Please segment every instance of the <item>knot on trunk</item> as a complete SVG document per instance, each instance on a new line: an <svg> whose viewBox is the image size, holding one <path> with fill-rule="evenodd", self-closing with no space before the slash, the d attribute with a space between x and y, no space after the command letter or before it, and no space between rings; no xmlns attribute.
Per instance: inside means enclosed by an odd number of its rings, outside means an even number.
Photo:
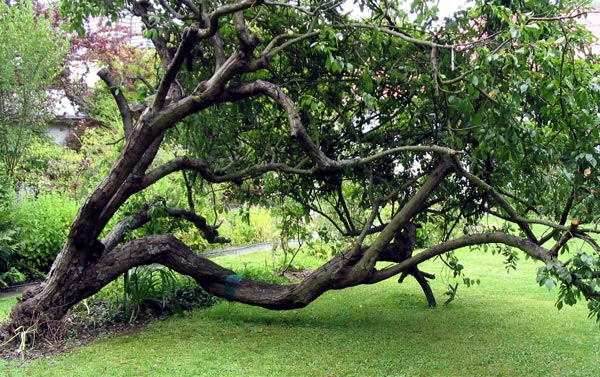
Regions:
<svg viewBox="0 0 600 377"><path fill-rule="evenodd" d="M416 229L421 226L409 221L397 232L393 240L379 255L379 260L383 261L399 263L411 257L413 253L416 243ZM436 307L436 301L430 286L426 279L434 279L435 275L424 272L418 269L418 267L415 267L401 274L398 282L401 284L408 275L412 275L417 281L423 290L430 307Z"/></svg>
<svg viewBox="0 0 600 377"><path fill-rule="evenodd" d="M387 245L385 249L380 252L378 260L399 263L411 257L416 243L416 229L420 227L420 226L409 221L401 228L397 232L393 240L394 241Z"/></svg>

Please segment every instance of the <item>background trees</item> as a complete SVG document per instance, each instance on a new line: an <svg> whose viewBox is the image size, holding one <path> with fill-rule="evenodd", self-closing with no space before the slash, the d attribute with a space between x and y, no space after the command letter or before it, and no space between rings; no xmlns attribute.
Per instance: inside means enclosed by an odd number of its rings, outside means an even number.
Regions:
<svg viewBox="0 0 600 377"><path fill-rule="evenodd" d="M64 68L64 60L68 45L65 34L54 26L52 19L45 15L36 13L30 0L10 6L6 1L0 4L0 81L0 151L2 155L4 168L8 175L12 176L30 140L32 134L41 130L51 115L50 102L47 91Z"/></svg>
<svg viewBox="0 0 600 377"><path fill-rule="evenodd" d="M517 258L516 249L544 263L537 277L541 284L560 284L560 303L572 304L581 296L589 301L593 315L598 311L598 245L589 235L595 233L596 193L592 186L596 180L598 103L597 64L589 49L592 38L576 20L585 11L579 2L481 2L441 23L426 2L414 1L410 15L401 4L356 3L371 12L361 21L344 14L336 2L296 3L238 1L233 3L157 2L63 2L77 28L87 15L117 16L122 10L140 16L161 60L155 88L138 118L109 70L100 71L119 107L126 142L109 172L80 208L66 242L44 283L14 308L10 326L45 325L63 316L68 308L135 266L158 262L194 278L205 290L228 299L274 309L302 308L327 290L380 281L401 273L419 276L418 264L439 255L460 275L463 269L451 252L457 248L496 244L512 265ZM226 188L226 196L240 196L241 187L253 200L295 201L305 216L320 216L333 225L328 231L349 242L333 258L298 284L282 286L251 280L204 259L172 234L153 234L129 240L131 230L166 216L190 221L210 243L226 242L216 217L210 218L199 197L213 194L216 183ZM154 202L142 203L131 216L113 226L117 214L133 197L168 177L182 177L188 202L153 210ZM156 159L162 145L178 145L181 151L167 161ZM588 244L594 252L566 248L575 238ZM487 229L483 220L490 215L501 219L500 225ZM376 268L378 259L396 262L385 268ZM415 245L426 245L426 249L417 253Z"/></svg>

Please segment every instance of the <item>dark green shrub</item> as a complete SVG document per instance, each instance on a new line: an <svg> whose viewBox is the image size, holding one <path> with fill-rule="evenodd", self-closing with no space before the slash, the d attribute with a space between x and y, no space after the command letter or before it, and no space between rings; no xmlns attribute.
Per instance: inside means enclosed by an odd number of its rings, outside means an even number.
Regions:
<svg viewBox="0 0 600 377"><path fill-rule="evenodd" d="M151 265L138 267L131 270L124 276L106 287L92 298L85 300L72 310L76 314L91 327L95 328L132 323L136 321L177 314L182 314L195 308L207 308L217 303L220 299L203 290L191 277L182 276L167 268L159 265Z"/></svg>
<svg viewBox="0 0 600 377"><path fill-rule="evenodd" d="M158 265L151 265L138 267L131 270L123 277L123 291L122 304L118 306L122 311L125 321L133 322L140 316L144 317L149 316L155 317L165 315L181 314L195 307L205 308L214 305L218 300L215 296L211 295L202 289L196 282L189 278L181 276L171 269Z"/></svg>
<svg viewBox="0 0 600 377"><path fill-rule="evenodd" d="M6 176L0 174L0 286L6 286L15 284L25 281L25 276L17 270L15 257L16 249L18 244L17 233L17 229L18 221L15 215L14 210L15 197L13 189L9 185L10 182Z"/></svg>
<svg viewBox="0 0 600 377"><path fill-rule="evenodd" d="M207 292L197 283L192 279L188 277L182 277L179 281L174 293L175 298L182 309L187 310L194 308L207 308L212 306L220 301L220 298Z"/></svg>

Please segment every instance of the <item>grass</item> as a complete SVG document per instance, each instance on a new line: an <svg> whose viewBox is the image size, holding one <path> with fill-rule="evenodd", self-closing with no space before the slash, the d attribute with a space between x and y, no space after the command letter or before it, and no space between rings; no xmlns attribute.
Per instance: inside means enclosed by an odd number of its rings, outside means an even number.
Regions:
<svg viewBox="0 0 600 377"><path fill-rule="evenodd" d="M556 293L537 286L535 279L536 264L524 260L516 272L506 273L498 256L462 253L461 259L470 278L481 278L481 285L470 288L459 287L457 299L449 305L429 310L417 284L410 278L399 286L394 279L372 286L361 286L327 293L305 309L283 312L224 302L204 311L195 311L191 317L177 317L153 323L141 333L100 340L62 356L20 364L0 362L0 376L155 376L172 375L195 376L534 376L600 376L600 330L595 322L587 319L585 303L557 311L554 305ZM223 258L227 265L240 268L264 265L266 253ZM432 285L439 301L443 301L443 293L450 281L437 261L423 268L439 276ZM8 303L4 299L0 303L0 313L7 313Z"/></svg>
<svg viewBox="0 0 600 377"><path fill-rule="evenodd" d="M16 298L12 297L13 298L8 298L0 299L0 318L7 318L10 313L10 311L12 307L16 302Z"/></svg>

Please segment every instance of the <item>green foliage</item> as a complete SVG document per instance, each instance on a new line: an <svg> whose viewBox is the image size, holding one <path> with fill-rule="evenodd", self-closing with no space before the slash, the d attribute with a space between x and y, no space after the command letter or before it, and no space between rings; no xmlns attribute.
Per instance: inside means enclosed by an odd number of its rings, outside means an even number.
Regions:
<svg viewBox="0 0 600 377"><path fill-rule="evenodd" d="M15 254L19 244L17 237L18 225L18 218L15 212L15 196L12 187L8 186L9 181L0 168L0 286L7 286L22 282L26 279L15 267L16 262L15 258Z"/></svg>
<svg viewBox="0 0 600 377"><path fill-rule="evenodd" d="M64 58L68 47L68 39L60 30L53 25L53 21L45 15L36 13L30 0L26 0L9 7L5 1L0 4L0 82L0 150L6 171L10 177L15 171L24 152L29 146L29 140L33 134L41 129L48 117L48 99L45 91L63 69Z"/></svg>
<svg viewBox="0 0 600 377"><path fill-rule="evenodd" d="M129 322L133 322L144 310L156 311L160 311L159 314L166 310L170 310L174 312L181 312L181 308L175 298L176 278L174 272L159 266L154 265L134 268L125 274L123 280L123 312Z"/></svg>
<svg viewBox="0 0 600 377"><path fill-rule="evenodd" d="M60 193L73 198L78 198L84 193L82 187L90 175L82 155L73 150L55 144L46 137L32 137L28 150L24 153L19 167L15 173L15 177L18 181L19 190L25 193Z"/></svg>
<svg viewBox="0 0 600 377"><path fill-rule="evenodd" d="M157 265L150 265L132 269L91 298L73 309L83 320L95 328L100 328L112 325L129 324L154 318L182 314L186 311L190 312L194 309L201 309L209 307L221 300L205 291L189 277L182 276L167 268Z"/></svg>
<svg viewBox="0 0 600 377"><path fill-rule="evenodd" d="M0 272L0 285L5 287L25 282L27 280L27 276L19 271L16 267L10 267L9 271Z"/></svg>
<svg viewBox="0 0 600 377"><path fill-rule="evenodd" d="M122 0L112 1L84 1L80 2L62 1L60 9L63 14L71 19L70 25L78 34L83 35L85 34L84 22L89 16L96 17L107 17L106 22L109 24L117 21L119 14L118 8L124 4Z"/></svg>
<svg viewBox="0 0 600 377"><path fill-rule="evenodd" d="M20 265L27 269L26 273L32 277L38 278L40 273L46 273L65 242L69 228L78 208L78 203L74 200L56 193L43 193L36 197L26 196L20 199L16 209L17 216L22 219L18 233L19 244L15 254Z"/></svg>

